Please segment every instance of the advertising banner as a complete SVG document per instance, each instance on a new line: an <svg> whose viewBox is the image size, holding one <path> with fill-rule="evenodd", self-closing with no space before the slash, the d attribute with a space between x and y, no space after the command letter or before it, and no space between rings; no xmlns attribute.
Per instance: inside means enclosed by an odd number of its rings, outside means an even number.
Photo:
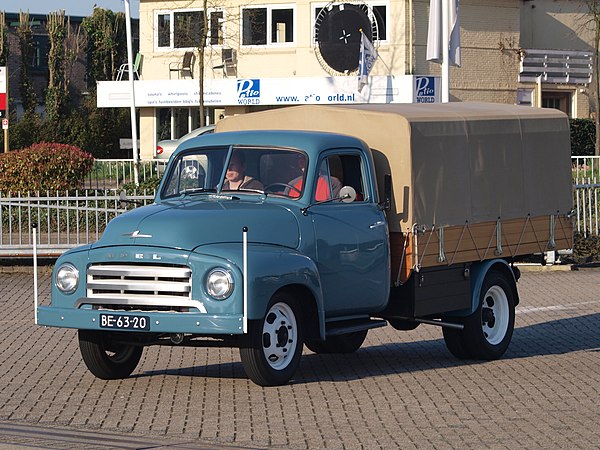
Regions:
<svg viewBox="0 0 600 450"><path fill-rule="evenodd" d="M218 107L240 105L278 105L367 103L408 103L423 102L428 103L439 102L438 77L406 75L402 76L372 76L361 92L357 92L357 77L297 77L285 78L209 79L204 82L204 102L206 106ZM135 107L190 107L199 105L199 88L197 79L186 80L140 80L135 82ZM130 105L130 86L128 82L118 82L109 81L98 83L97 107L126 107Z"/></svg>

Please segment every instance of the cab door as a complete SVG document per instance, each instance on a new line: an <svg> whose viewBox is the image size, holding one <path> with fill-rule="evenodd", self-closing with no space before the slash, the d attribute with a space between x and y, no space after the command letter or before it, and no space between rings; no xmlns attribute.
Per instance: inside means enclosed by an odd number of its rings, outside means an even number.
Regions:
<svg viewBox="0 0 600 450"><path fill-rule="evenodd" d="M313 222L316 241L316 258L322 285L326 316L335 316L377 312L386 305L389 293L389 252L387 223L383 212L378 204L374 183L367 175L367 165L362 152L349 150L333 152L325 155L320 162L319 179L313 187L313 206L308 210ZM352 186L358 195L355 201L346 204L336 199L342 186ZM328 192L324 193L324 179L328 185ZM328 201L324 201L324 195L328 196Z"/></svg>

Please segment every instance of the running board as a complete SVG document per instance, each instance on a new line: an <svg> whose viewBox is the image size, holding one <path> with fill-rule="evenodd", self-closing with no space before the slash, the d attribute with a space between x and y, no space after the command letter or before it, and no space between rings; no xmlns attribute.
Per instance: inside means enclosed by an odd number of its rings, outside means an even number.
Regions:
<svg viewBox="0 0 600 450"><path fill-rule="evenodd" d="M387 320L360 319L351 320L345 321L326 323L326 337L341 335L376 328L382 327L387 325Z"/></svg>

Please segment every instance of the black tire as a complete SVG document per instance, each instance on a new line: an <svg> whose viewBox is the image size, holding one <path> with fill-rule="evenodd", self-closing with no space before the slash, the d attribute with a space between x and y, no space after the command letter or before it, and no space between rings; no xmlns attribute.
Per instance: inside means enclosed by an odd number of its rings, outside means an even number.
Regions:
<svg viewBox="0 0 600 450"><path fill-rule="evenodd" d="M143 347L112 342L109 333L89 330L79 330L78 334L80 351L83 359L90 372L100 379L109 380L126 378L135 370L141 358L143 351Z"/></svg>
<svg viewBox="0 0 600 450"><path fill-rule="evenodd" d="M448 350L456 357L460 359L470 359L471 355L464 342L464 330L458 330L453 328L443 327L442 331L445 343Z"/></svg>
<svg viewBox="0 0 600 450"><path fill-rule="evenodd" d="M329 337L326 341L316 340L307 340L305 344L308 349L315 353L320 354L342 353L346 354L356 352L361 347L365 340L368 332L368 329L356 332Z"/></svg>
<svg viewBox="0 0 600 450"><path fill-rule="evenodd" d="M462 319L454 319L454 322L463 324L465 329L459 330L448 328L443 329L444 339L450 352L458 358L465 359L493 360L501 357L507 349L511 341L514 328L515 316L515 293L513 281L509 276L493 269L486 276L482 285L478 307L474 313Z"/></svg>
<svg viewBox="0 0 600 450"><path fill-rule="evenodd" d="M303 326L296 299L290 292L281 291L276 293L271 299L264 318L258 321L250 321L248 330L251 346L240 348L240 356L245 372L252 381L261 386L276 386L286 384L293 376L298 368L303 348Z"/></svg>
<svg viewBox="0 0 600 450"><path fill-rule="evenodd" d="M482 285L478 307L474 313L461 320L464 326L463 332L458 332L460 337L448 330L444 333L455 336L450 338L452 348L448 346L451 352L459 357L483 360L492 360L500 358L508 348L513 334L515 318L515 292L513 288L513 280L508 278L506 274L493 270L487 274Z"/></svg>

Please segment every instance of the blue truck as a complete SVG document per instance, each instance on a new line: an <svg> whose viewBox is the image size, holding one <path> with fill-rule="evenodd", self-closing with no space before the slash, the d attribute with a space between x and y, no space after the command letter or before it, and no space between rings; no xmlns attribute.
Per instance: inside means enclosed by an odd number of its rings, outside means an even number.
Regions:
<svg viewBox="0 0 600 450"><path fill-rule="evenodd" d="M301 106L236 116L218 122L215 133L186 141L173 153L152 204L132 210L112 220L99 241L65 252L55 263L50 306L36 306L39 325L77 329L81 356L91 372L102 380L128 377L138 366L144 347L154 345L239 348L241 361L249 379L262 386L282 385L295 376L305 347L316 353L352 353L362 346L370 329L390 325L398 330L411 330L422 324L440 325L449 351L459 358L488 360L500 358L508 348L514 327L519 272L513 263L517 256L568 248L572 246L570 158L568 119L561 112L512 106L463 103L440 105Z"/></svg>

